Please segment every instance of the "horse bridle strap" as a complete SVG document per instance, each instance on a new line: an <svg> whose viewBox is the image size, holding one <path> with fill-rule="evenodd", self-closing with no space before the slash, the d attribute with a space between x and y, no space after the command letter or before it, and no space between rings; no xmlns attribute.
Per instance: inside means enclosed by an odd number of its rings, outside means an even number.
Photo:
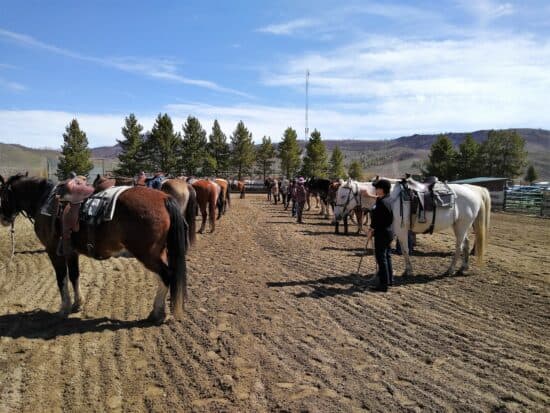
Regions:
<svg viewBox="0 0 550 413"><path fill-rule="evenodd" d="M336 203L335 206L340 207L342 207L344 210L345 211L347 207L351 200L353 194L354 199L357 196L358 192L358 186L355 182L356 189L357 189L354 193L353 188L349 187L344 187L341 189L348 189L349 191L348 196L345 203L340 205ZM359 202L358 202L359 204L361 203Z"/></svg>

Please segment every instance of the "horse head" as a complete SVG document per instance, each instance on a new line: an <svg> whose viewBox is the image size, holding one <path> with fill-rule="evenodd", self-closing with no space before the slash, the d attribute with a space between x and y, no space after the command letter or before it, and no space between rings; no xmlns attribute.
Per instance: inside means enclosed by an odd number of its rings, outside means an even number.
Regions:
<svg viewBox="0 0 550 413"><path fill-rule="evenodd" d="M343 218L349 214L358 204L357 196L358 196L358 184L350 179L348 181L340 186L336 192L336 196L334 210L334 220L335 222Z"/></svg>

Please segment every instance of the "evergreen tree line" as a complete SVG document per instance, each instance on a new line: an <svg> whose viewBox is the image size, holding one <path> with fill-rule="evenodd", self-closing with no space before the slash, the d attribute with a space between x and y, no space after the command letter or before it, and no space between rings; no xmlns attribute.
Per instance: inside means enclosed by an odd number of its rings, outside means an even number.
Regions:
<svg viewBox="0 0 550 413"><path fill-rule="evenodd" d="M238 123L229 141L216 120L208 137L199 120L192 116L188 117L180 132L175 130L171 118L166 114L159 114L151 130L146 132L134 114L130 114L126 119L121 131L122 139L117 140L121 148L118 165L115 174L122 176L135 176L141 171L161 171L169 175L207 176L236 175L240 178L253 172L253 167L265 177L273 172L273 166L276 157L280 159L281 173L287 177L297 176L343 178L347 177L343 154L338 147L333 150L330 161L319 131L314 130L306 146L304 155L298 142L296 130L290 127L285 130L277 149L269 137L264 136L260 145L255 149L251 134L242 121ZM67 127L63 136L64 142L58 170L58 179L66 179L71 171L85 175L92 169L91 154L86 135L80 128L77 120L73 119ZM362 173L362 167L351 163L349 175L359 178Z"/></svg>
<svg viewBox="0 0 550 413"><path fill-rule="evenodd" d="M482 176L493 177L516 178L522 173L526 165L527 153L525 149L525 140L515 131L508 131L504 130L494 131L489 132L486 140L481 143L476 142L471 135L467 135L457 150L450 139L444 135L440 135L431 147L429 158L421 168L422 173L427 176L436 176L441 180L448 180L465 179Z"/></svg>

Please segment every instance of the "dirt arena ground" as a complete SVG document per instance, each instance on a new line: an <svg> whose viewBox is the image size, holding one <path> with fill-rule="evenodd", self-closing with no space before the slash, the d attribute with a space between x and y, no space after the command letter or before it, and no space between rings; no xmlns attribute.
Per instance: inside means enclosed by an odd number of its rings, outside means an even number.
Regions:
<svg viewBox="0 0 550 413"><path fill-rule="evenodd" d="M418 253L412 258L417 276L406 280L397 277L397 285L387 295L367 291L367 276L376 269L372 255L363 260L363 277L355 274L365 237L335 236L328 222L308 213L305 225L297 225L280 206L269 205L262 195L249 195L245 200L234 199L230 212L220 221L216 233L203 235L188 256L190 292L185 321L155 326L142 321L150 311L156 286L156 278L132 258L117 258L101 262L81 258L82 288L86 301L82 312L60 321L54 314L60 302L53 270L26 219L17 219L17 253L8 270L0 269L0 412L85 411L225 411L234 412L481 411L485 412L548 411L550 403L550 220L516 215L492 214L487 265L480 269L474 265L468 277L440 277L448 265L454 239L450 233L419 237ZM0 228L1 266L10 252L8 229ZM393 257L397 275L404 269L401 257Z"/></svg>

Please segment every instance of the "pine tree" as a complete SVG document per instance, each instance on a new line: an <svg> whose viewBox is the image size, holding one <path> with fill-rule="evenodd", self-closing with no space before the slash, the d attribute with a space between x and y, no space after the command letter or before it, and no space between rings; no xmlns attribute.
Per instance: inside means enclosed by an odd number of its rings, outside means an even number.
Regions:
<svg viewBox="0 0 550 413"><path fill-rule="evenodd" d="M182 168L188 176L196 176L204 166L207 161L207 145L206 132L202 127L198 119L192 116L188 116L187 120L183 127L183 138L181 148L181 162Z"/></svg>
<svg viewBox="0 0 550 413"><path fill-rule="evenodd" d="M480 158L482 169L485 173L485 175L512 178L519 176L526 164L527 153L525 150L525 141L516 131L503 130L499 131L490 131L487 140L482 143L480 151Z"/></svg>
<svg viewBox="0 0 550 413"><path fill-rule="evenodd" d="M230 148L226 136L223 132L217 120L215 120L212 128L212 132L209 136L209 141L207 147L209 157L206 161L207 165L215 176L219 176L223 172L228 172L230 161Z"/></svg>
<svg viewBox="0 0 550 413"><path fill-rule="evenodd" d="M311 134L310 138L306 146L306 154L303 160L302 173L304 176L313 177L318 177L323 178L327 176L328 167L327 154L325 145L322 141L320 132L315 129Z"/></svg>
<svg viewBox="0 0 550 413"><path fill-rule="evenodd" d="M123 140L117 140L123 151L118 155L119 163L115 171L116 175L131 177L139 173L143 168L140 155L144 142L142 134L143 126L139 124L134 114L133 113L125 118L125 125L122 129Z"/></svg>
<svg viewBox="0 0 550 413"><path fill-rule="evenodd" d="M361 181L363 178L363 168L360 161L356 160L355 160L351 162L348 172L350 178L356 180Z"/></svg>
<svg viewBox="0 0 550 413"><path fill-rule="evenodd" d="M425 175L438 177L440 180L445 181L454 179L456 167L456 157L457 155L452 142L447 136L440 135L434 143L431 148L428 160L423 171Z"/></svg>
<svg viewBox="0 0 550 413"><path fill-rule="evenodd" d="M238 179L240 180L243 174L248 174L255 161L255 156L254 145L252 139L252 135L241 120L237 125L237 126L231 137L232 151L232 163L237 171Z"/></svg>
<svg viewBox="0 0 550 413"><path fill-rule="evenodd" d="M456 158L456 174L459 179L465 179L479 176L479 158L480 146L469 133L459 147L459 151Z"/></svg>
<svg viewBox="0 0 550 413"><path fill-rule="evenodd" d="M531 185L538 179L538 175L533 165L531 163L527 169L527 170L526 174L524 178L526 182L527 182Z"/></svg>
<svg viewBox="0 0 550 413"><path fill-rule="evenodd" d="M292 128L288 127L283 134L283 138L278 148L279 152L278 155L281 161L281 169L284 175L288 178L295 176L300 166L300 161L301 149L298 143L296 131Z"/></svg>
<svg viewBox="0 0 550 413"><path fill-rule="evenodd" d="M339 147L340 146L335 146L331 154L329 172L330 178L335 179L346 179L347 175L344 164L344 156L342 152Z"/></svg>
<svg viewBox="0 0 550 413"><path fill-rule="evenodd" d="M265 181L267 175L271 174L272 166L276 153L275 148L271 141L271 137L263 136L261 145L257 148L256 155L256 161L261 172L262 172L264 181Z"/></svg>
<svg viewBox="0 0 550 413"><path fill-rule="evenodd" d="M73 119L67 127L63 137L64 142L61 155L59 159L57 174L59 180L64 180L68 178L70 172L74 172L79 175L87 175L93 168L93 164L90 158L92 153L88 147L88 141L85 132L81 130L77 120Z"/></svg>
<svg viewBox="0 0 550 413"><path fill-rule="evenodd" d="M174 133L173 124L171 119L166 113L163 115L159 114L151 131L144 145L143 151L148 160L148 168L154 171L161 171L167 174L174 175L178 173L177 156L177 152L179 148L181 140L179 133Z"/></svg>

